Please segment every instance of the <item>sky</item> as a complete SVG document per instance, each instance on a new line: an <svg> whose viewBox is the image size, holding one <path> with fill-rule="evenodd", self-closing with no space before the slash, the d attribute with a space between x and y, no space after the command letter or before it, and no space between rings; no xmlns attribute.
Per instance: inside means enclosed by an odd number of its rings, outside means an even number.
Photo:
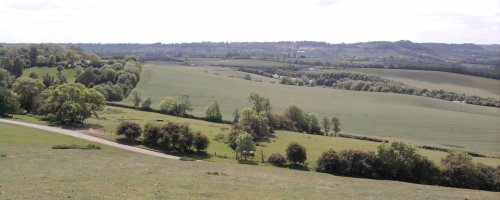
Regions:
<svg viewBox="0 0 500 200"><path fill-rule="evenodd" d="M173 43L210 41L214 42L257 41L323 41L331 43L348 43L372 41L388 41L409 40L416 42L500 44L500 0L136 0L132 1L124 0L0 0L0 42L15 43L33 42L71 43Z"/></svg>

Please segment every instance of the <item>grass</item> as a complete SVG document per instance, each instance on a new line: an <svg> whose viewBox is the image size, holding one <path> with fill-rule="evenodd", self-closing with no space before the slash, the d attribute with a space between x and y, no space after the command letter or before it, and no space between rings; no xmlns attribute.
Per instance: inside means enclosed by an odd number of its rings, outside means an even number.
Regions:
<svg viewBox="0 0 500 200"><path fill-rule="evenodd" d="M209 65L214 66L224 66L243 67L250 66L271 67L286 67L291 65L291 64L283 62L265 60L249 59L232 59L210 58L188 58L188 62L199 66L205 66Z"/></svg>
<svg viewBox="0 0 500 200"><path fill-rule="evenodd" d="M0 123L0 153L8 155L0 158L0 199L174 199L330 199L334 197L342 199L349 198L362 199L498 199L498 193L483 191L422 185L391 181L343 177L318 173L276 168L205 162L187 162L157 158L104 146L101 151L68 151L52 150L51 146L60 143L86 144L89 142L39 130Z"/></svg>
<svg viewBox="0 0 500 200"><path fill-rule="evenodd" d="M225 162L236 163L234 151L219 137L228 133L231 127L230 125L213 123L204 121L182 118L154 113L146 112L123 108L106 106L104 110L99 113L100 119L93 118L87 119L85 127L91 127L101 129L107 132L114 132L119 123L123 121L130 121L139 123L142 126L149 122L154 123L165 123L168 121L190 124L194 131L200 131L207 135L210 140L210 145L208 149L208 156L198 155L178 155L181 156L189 156L194 158L217 162ZM337 137L331 137L298 133L286 131L276 131L275 136L267 141L259 142L254 160L260 162L261 158L261 152L263 151L265 160L273 153L280 153L285 155L285 149L290 142L298 142L306 147L308 156L307 162L310 169L314 169L316 159L325 151L331 148L337 151L348 149L371 151L375 151L379 143L361 140ZM419 149L420 153L439 164L443 158L448 154L446 152ZM477 158L473 160L492 166L500 166L500 159L492 158ZM114 134L110 134L90 133L92 135L113 141L122 142L121 137ZM167 152L160 148L144 146L139 142L128 145L154 150ZM32 122L37 121L37 118L15 115L19 120ZM261 165L269 166L269 163L257 163ZM48 123L43 121L38 121L39 124Z"/></svg>
<svg viewBox="0 0 500 200"><path fill-rule="evenodd" d="M55 79L57 79L57 73L58 75L57 67L32 67L30 68L26 68L23 72L22 78L23 77L29 77L30 73L33 72L37 73L38 74L38 78L39 80L43 80L43 76L46 74L49 74L50 76L54 76ZM75 82L76 77L76 73L74 69L69 69L63 68L63 69L62 73L69 83Z"/></svg>
<svg viewBox="0 0 500 200"><path fill-rule="evenodd" d="M148 96L153 99L153 107L158 108L161 100L168 96L177 97L184 94L190 95L194 108L193 115L203 116L205 108L212 100L218 99L224 119L231 120L233 111L248 106L246 98L249 93L254 91L270 98L275 113L281 113L288 104L297 104L306 111L314 113L320 117L325 116L337 116L341 122L342 133L391 139L395 138L409 141L414 144L459 149L487 154L500 155L500 109L494 108L470 105L461 105L460 113L460 105L452 102L424 97L396 94L335 90L319 87L312 88L251 81L204 72L196 67L188 67L172 64L149 64L145 65L137 88L144 97ZM132 103L127 99L121 103L130 104Z"/></svg>
<svg viewBox="0 0 500 200"><path fill-rule="evenodd" d="M357 71L376 75L421 88L434 89L441 89L458 93L464 93L468 95L476 95L484 97L490 97L500 99L500 80L472 76L445 72L432 71L410 70L386 69L376 69L365 68L361 69L340 69L343 71Z"/></svg>

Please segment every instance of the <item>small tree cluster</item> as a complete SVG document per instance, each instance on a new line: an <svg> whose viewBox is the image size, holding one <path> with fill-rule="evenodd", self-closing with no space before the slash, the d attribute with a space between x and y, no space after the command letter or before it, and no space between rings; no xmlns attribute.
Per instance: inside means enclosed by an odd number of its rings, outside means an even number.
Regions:
<svg viewBox="0 0 500 200"><path fill-rule="evenodd" d="M118 126L116 132L119 135L123 135L130 141L134 141L141 135L142 131L142 130L139 124L134 122L121 122Z"/></svg>
<svg viewBox="0 0 500 200"><path fill-rule="evenodd" d="M194 133L189 126L190 125L169 122L163 125L157 124L149 123L144 126L143 140L144 144L149 145L156 145L161 146L167 149L177 150L181 150L187 152L191 151L193 148L199 152L203 151L207 149L209 144L209 140L208 137L200 132Z"/></svg>
<svg viewBox="0 0 500 200"><path fill-rule="evenodd" d="M189 112L193 110L192 105L191 103L188 95L182 95L181 97L177 99L177 98L168 97L161 102L160 107L161 112L164 113L173 115L178 116L186 116Z"/></svg>

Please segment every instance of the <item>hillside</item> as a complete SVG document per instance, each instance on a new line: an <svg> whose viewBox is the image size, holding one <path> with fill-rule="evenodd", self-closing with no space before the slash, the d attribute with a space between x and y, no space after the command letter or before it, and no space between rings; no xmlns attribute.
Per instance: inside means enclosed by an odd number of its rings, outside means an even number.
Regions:
<svg viewBox="0 0 500 200"><path fill-rule="evenodd" d="M362 179L335 176L318 173L275 168L205 162L189 162L160 159L103 146L101 150L55 150L50 147L56 144L88 144L88 142L39 130L0 123L0 163L2 182L10 184L2 184L0 198L5 199L159 199L171 198L208 199L282 199L331 199L332 195L338 198L375 199L413 199L417 198L432 199L454 199L458 198L477 199L493 199L498 197L498 193L482 191L422 185L391 181ZM216 172L220 175L207 174Z"/></svg>
<svg viewBox="0 0 500 200"><path fill-rule="evenodd" d="M168 96L190 95L194 108L193 114L204 117L204 110L210 101L217 99L221 105L221 110L225 119L232 119L232 114L235 109L243 109L247 104L246 97L250 92L254 91L269 97L273 106L273 112L281 113L288 104L297 104L306 111L322 116L326 115L339 117L342 123L344 133L404 139L414 143L462 149L492 154L500 152L497 141L500 141L497 133L500 128L498 121L500 116L498 108L491 108L469 105L460 105L452 102L422 97L394 94L347 91L316 87L312 88L306 87L288 86L274 83L251 81L203 72L195 68L169 64L146 64L143 70L142 76L137 88L144 97L151 97L153 101L153 107L158 108L161 100ZM123 103L130 104L129 99Z"/></svg>

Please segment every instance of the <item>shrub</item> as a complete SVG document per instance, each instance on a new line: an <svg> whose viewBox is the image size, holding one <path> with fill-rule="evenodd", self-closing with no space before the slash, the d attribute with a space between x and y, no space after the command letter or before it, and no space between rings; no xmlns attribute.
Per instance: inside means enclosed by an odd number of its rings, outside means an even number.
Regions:
<svg viewBox="0 0 500 200"><path fill-rule="evenodd" d="M153 145L158 144L161 134L161 126L151 123L147 123L144 127L143 136L143 140L144 144L149 145Z"/></svg>
<svg viewBox="0 0 500 200"><path fill-rule="evenodd" d="M388 143L384 143L378 146L377 158L381 165L380 171L383 177L398 180L410 181L412 177L412 170L417 162L419 161L420 157L417 153L416 148L410 145L403 142L396 141Z"/></svg>
<svg viewBox="0 0 500 200"><path fill-rule="evenodd" d="M307 158L306 151L305 147L295 142L293 142L289 144L286 150L286 152L287 160L291 163L295 164L300 163L304 163Z"/></svg>
<svg viewBox="0 0 500 200"><path fill-rule="evenodd" d="M207 149L209 145L209 141L207 136L199 132L197 132L194 139L194 147L198 152L203 151Z"/></svg>
<svg viewBox="0 0 500 200"><path fill-rule="evenodd" d="M336 163L338 159L337 157L337 153L332 149L329 150L323 153L317 161L317 164L316 171L321 172L329 173L332 174L336 172Z"/></svg>
<svg viewBox="0 0 500 200"><path fill-rule="evenodd" d="M465 152L459 151L454 151L447 155L442 161L444 165L443 174L443 178L442 180L445 185L454 187L471 188L477 188L477 183L478 181L475 174L475 167L472 161L472 156L471 156Z"/></svg>
<svg viewBox="0 0 500 200"><path fill-rule="evenodd" d="M425 157L421 157L414 165L412 172L412 181L417 183L428 184L435 184L439 183L440 176L441 172L439 168L430 160Z"/></svg>
<svg viewBox="0 0 500 200"><path fill-rule="evenodd" d="M120 135L124 135L129 141L133 141L138 137L140 136L141 132L141 128L139 124L132 122L122 122L117 128L117 134Z"/></svg>
<svg viewBox="0 0 500 200"><path fill-rule="evenodd" d="M282 155L278 153L274 153L272 154L268 157L267 161L273 165L279 166L283 166L287 161L285 157Z"/></svg>
<svg viewBox="0 0 500 200"><path fill-rule="evenodd" d="M54 145L53 144L52 149L79 149L88 150L97 149L101 149L101 147L94 144L89 144L84 146L73 144L70 145L66 144L62 144L60 145Z"/></svg>
<svg viewBox="0 0 500 200"><path fill-rule="evenodd" d="M477 187L480 189L495 191L500 191L500 167L495 168L479 163L476 167L475 178L477 179L478 183Z"/></svg>
<svg viewBox="0 0 500 200"><path fill-rule="evenodd" d="M178 146L181 150L185 151L189 151L193 145L195 136L192 131L191 131L189 126L185 125L181 125L180 128L179 133Z"/></svg>

